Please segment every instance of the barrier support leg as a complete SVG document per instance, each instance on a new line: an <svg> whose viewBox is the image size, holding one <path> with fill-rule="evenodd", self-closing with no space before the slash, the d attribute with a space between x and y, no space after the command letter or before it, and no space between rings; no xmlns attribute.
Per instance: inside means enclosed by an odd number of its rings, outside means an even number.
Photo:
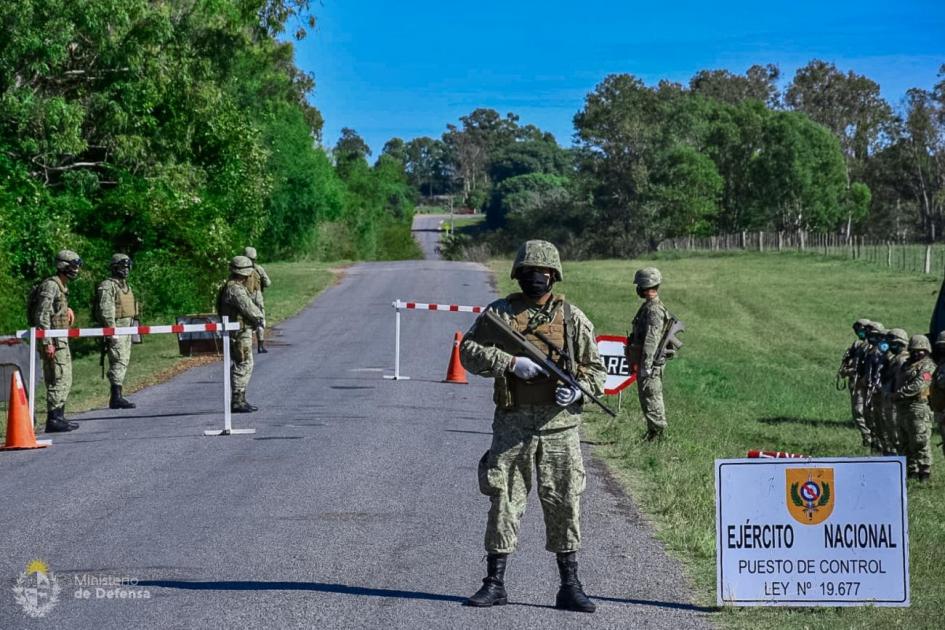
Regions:
<svg viewBox="0 0 945 630"><path fill-rule="evenodd" d="M36 389L36 357L37 353L36 342L36 328L31 326L30 333L29 384L29 401L28 399L30 420L35 427L35 412L34 397Z"/></svg>
<svg viewBox="0 0 945 630"><path fill-rule="evenodd" d="M230 346L229 331L226 329L229 322L228 316L223 316L222 321L223 330L222 335L224 376L223 381L224 385L223 389L224 407L224 429L221 431L210 430L204 431L204 435L209 436L231 435L238 434L254 434L256 429L232 429L231 397L230 362Z"/></svg>
<svg viewBox="0 0 945 630"><path fill-rule="evenodd" d="M410 377L400 375L400 358L401 324L401 312L396 302L394 305L395 311L395 358L394 375L385 375L384 378L391 380L409 380Z"/></svg>

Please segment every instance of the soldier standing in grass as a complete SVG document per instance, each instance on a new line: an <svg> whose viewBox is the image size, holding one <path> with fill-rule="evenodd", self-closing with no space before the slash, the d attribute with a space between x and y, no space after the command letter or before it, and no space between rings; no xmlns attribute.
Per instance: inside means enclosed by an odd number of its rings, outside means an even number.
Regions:
<svg viewBox="0 0 945 630"><path fill-rule="evenodd" d="M263 316L247 291L246 284L253 271L252 261L244 256L235 256L229 265L230 277L219 291L217 301L217 310L220 317L227 316L231 322L238 321L241 325L240 329L235 335L230 335L232 360L231 373L232 392L231 399L231 411L239 413L252 412L258 409L246 400L246 391L252 375L254 362L252 338L253 330L262 325Z"/></svg>
<svg viewBox="0 0 945 630"><path fill-rule="evenodd" d="M28 311L30 325L42 329L62 329L71 327L76 317L68 302L68 283L78 277L83 261L74 251L62 250L56 256L57 274L46 279L31 292ZM67 421L65 417L65 408L72 385L72 363L68 337L42 339L40 347L46 391L47 417L46 432L66 432L78 428L78 423Z"/></svg>
<svg viewBox="0 0 945 630"><path fill-rule="evenodd" d="M864 380L861 376L862 368L869 345L866 339L868 327L873 323L866 319L859 319L852 326L857 339L847 350L842 359L838 374L839 379L846 379L851 401L852 418L862 437L863 446L869 447L871 443L870 432L864 416L866 391Z"/></svg>
<svg viewBox="0 0 945 630"><path fill-rule="evenodd" d="M937 366L933 375L932 384L930 390L930 407L933 412L933 418L934 422L938 427L942 440L943 453L945 453L945 330L937 335L934 346L935 351L934 354L937 360Z"/></svg>
<svg viewBox="0 0 945 630"><path fill-rule="evenodd" d="M547 550L555 553L561 582L556 599L556 608L591 613L596 609L578 581L576 553L581 545L580 518L580 498L585 488L585 473L581 452L579 430L583 400L581 390L560 384L528 357L513 355L502 347L503 340L490 332L489 322L480 315L461 343L461 361L469 371L495 379L492 447L481 458L478 468L480 491L491 499L486 528L487 574L482 586L465 605L483 607L507 604L504 576L508 555L514 551L533 476L537 476L539 500L544 514ZM550 292L554 283L564 278L557 248L545 241L534 240L526 242L519 250L510 273L522 289L486 307L562 365L567 366L586 389L600 396L607 375L596 346L594 329L588 318L561 295Z"/></svg>
<svg viewBox="0 0 945 630"><path fill-rule="evenodd" d="M929 481L932 463L930 439L931 435L932 413L929 404L929 398L933 377L936 367L930 356L932 348L927 337L923 335L913 335L909 342L909 360L898 373L895 398L903 432L907 462L908 476L923 482Z"/></svg>
<svg viewBox="0 0 945 630"><path fill-rule="evenodd" d="M870 346L866 354L864 377L866 385L866 393L864 411L864 417L871 436L871 452L878 455L884 451L881 417L881 397L880 390L885 364L885 356L888 351L888 344L885 340L886 330L880 322L873 322L873 326L868 331L867 336Z"/></svg>
<svg viewBox="0 0 945 630"><path fill-rule="evenodd" d="M253 247L246 247L243 254L253 262L253 272L246 284L246 288L256 305L263 315L262 325L256 329L257 345L259 353L267 353L268 351L265 347L265 304L263 294L266 289L271 285L271 280L263 267L256 262L257 256L257 250Z"/></svg>
<svg viewBox="0 0 945 630"><path fill-rule="evenodd" d="M646 424L645 440L649 441L662 439L667 425L663 398L662 375L666 357L657 356L657 352L664 333L672 316L661 301L658 294L662 280L660 271L652 267L637 270L634 279L637 295L645 300L638 310L632 322L626 352L631 371L637 374L638 397Z"/></svg>
<svg viewBox="0 0 945 630"><path fill-rule="evenodd" d="M110 264L111 276L100 283L97 288L94 309L95 318L100 326L110 328L131 326L138 313L137 303L133 292L127 281L132 265L130 257L121 253L113 255ZM107 375L110 383L110 393L109 408L114 409L131 409L137 406L123 396L123 383L129 365L132 345L131 336L123 335L103 338L109 366Z"/></svg>
<svg viewBox="0 0 945 630"><path fill-rule="evenodd" d="M882 431L883 454L889 456L903 454L904 450L901 443L901 430L896 407L893 398L895 387L895 380L899 372L909 360L909 353L907 349L909 338L908 333L902 328L893 328L888 331L885 338L889 346L886 358L887 367L882 376L880 426Z"/></svg>

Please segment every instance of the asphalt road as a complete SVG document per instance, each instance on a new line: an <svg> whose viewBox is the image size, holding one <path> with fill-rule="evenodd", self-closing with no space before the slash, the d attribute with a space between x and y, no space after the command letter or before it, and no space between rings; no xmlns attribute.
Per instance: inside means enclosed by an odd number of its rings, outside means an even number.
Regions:
<svg viewBox="0 0 945 630"><path fill-rule="evenodd" d="M389 303L396 298L482 304L495 297L488 274L478 265L432 261L358 265L298 316L282 324L268 354L258 359L248 397L261 411L234 417L236 427L255 427L256 435L204 437L202 431L222 425L222 367L219 363L193 370L134 396L139 408L125 412L95 411L80 417L82 427L43 451L0 453L0 545L0 628L526 628L705 627L706 614L690 604L691 596L678 564L666 556L635 508L591 457L584 506L585 550L580 554L581 578L600 607L594 616L553 610L557 583L554 556L544 551L540 508L534 500L523 523L521 549L511 560L507 578L511 604L493 609L466 609L460 602L478 588L485 569L481 544L488 501L477 492L476 463L490 443L491 392L488 380L471 377L470 385L443 384L453 333L470 325L472 315L420 312L404 314L402 372L413 379L399 382L381 379L393 364L393 312ZM45 559L60 588L57 604L43 618L29 619L14 600L13 587L28 561ZM126 578L125 589L94 585Z"/></svg>

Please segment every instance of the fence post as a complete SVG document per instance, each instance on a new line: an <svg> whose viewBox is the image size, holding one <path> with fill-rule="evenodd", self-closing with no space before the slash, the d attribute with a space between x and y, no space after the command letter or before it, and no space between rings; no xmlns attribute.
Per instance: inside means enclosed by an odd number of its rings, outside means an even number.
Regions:
<svg viewBox="0 0 945 630"><path fill-rule="evenodd" d="M932 250L931 245L927 245L925 250L924 269L924 274L929 274L931 267L931 252Z"/></svg>
<svg viewBox="0 0 945 630"><path fill-rule="evenodd" d="M798 230L799 242L800 251L803 252L806 250L805 233L803 229Z"/></svg>
<svg viewBox="0 0 945 630"><path fill-rule="evenodd" d="M764 250L764 233L763 231L759 231L758 236L758 246L759 252L763 252Z"/></svg>
<svg viewBox="0 0 945 630"><path fill-rule="evenodd" d="M887 241L887 267L892 267L892 247L891 242Z"/></svg>

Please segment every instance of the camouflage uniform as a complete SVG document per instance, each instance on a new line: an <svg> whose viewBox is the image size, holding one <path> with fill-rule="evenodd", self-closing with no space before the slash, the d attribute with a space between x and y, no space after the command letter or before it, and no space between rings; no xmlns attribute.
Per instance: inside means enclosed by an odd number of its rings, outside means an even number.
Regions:
<svg viewBox="0 0 945 630"><path fill-rule="evenodd" d="M99 325L110 328L131 326L138 315L138 306L134 293L126 279L127 273L120 270L130 268L130 259L126 256L117 253L112 259L113 276L99 283L96 292L97 312L99 319ZM132 341L131 335L106 337L106 348L109 365L107 376L112 386L118 389L117 394L121 398L121 390L130 360Z"/></svg>
<svg viewBox="0 0 945 630"><path fill-rule="evenodd" d="M942 441L943 453L945 453L945 332L941 332L937 337L934 344L938 361L936 369L933 375L929 401L933 414L933 420L941 435Z"/></svg>
<svg viewBox="0 0 945 630"><path fill-rule="evenodd" d="M235 256L230 265L231 277L220 289L217 301L217 309L220 317L227 316L230 321L240 321L241 327L238 332L230 335L232 368L231 366L232 404L233 410L246 411L255 410L246 402L245 391L251 379L254 363L252 341L253 329L262 325L262 314L253 301L245 286L246 279L252 272L252 262L244 256Z"/></svg>
<svg viewBox="0 0 945 630"><path fill-rule="evenodd" d="M870 342L870 346L866 353L864 374L865 372L866 394L864 409L864 417L871 436L871 448L873 452L880 453L884 451L884 443L882 429L881 386L883 374L886 370L886 356L887 350L881 349L880 344L887 345L884 338L887 332L880 323L876 323L868 338Z"/></svg>
<svg viewBox="0 0 945 630"><path fill-rule="evenodd" d="M886 354L886 366L881 379L881 408L880 423L884 455L898 455L904 453L901 441L901 431L896 406L893 400L893 395L895 391L895 379L909 359L909 353L907 349L909 338L905 330L898 328L893 328L887 334L886 339L891 349ZM902 350L897 353L893 350L898 346Z"/></svg>
<svg viewBox="0 0 945 630"><path fill-rule="evenodd" d="M855 425L861 434L863 446L869 447L871 443L871 435L864 416L865 410L866 389L861 373L866 353L870 347L865 338L865 331L873 323L865 319L861 319L854 323L854 329L858 335L864 334L849 347L842 358L838 376L847 380L847 387L850 394L852 418Z"/></svg>
<svg viewBox="0 0 945 630"><path fill-rule="evenodd" d="M639 308L634 318L628 335L627 358L632 370L636 368L638 396L646 424L648 438L661 436L667 425L663 397L662 374L666 358L655 358L657 350L671 315L656 295L646 300ZM638 271L635 278L638 292L651 288L658 288L662 280L661 275L656 268L646 268Z"/></svg>
<svg viewBox="0 0 945 630"><path fill-rule="evenodd" d="M253 265L253 272L246 283L247 290L258 308L262 313L263 324L256 331L257 338L260 352L266 352L264 348L265 334L265 311L264 292L271 284L271 280L263 267L256 262L257 252L255 248L246 246L244 255L252 261Z"/></svg>
<svg viewBox="0 0 945 630"><path fill-rule="evenodd" d="M930 473L932 462L930 440L931 435L932 412L929 405L929 393L936 366L929 355L931 347L925 335L914 335L909 342L910 355L918 351L925 351L926 355L910 359L899 373L896 390L896 406L901 422L909 475L927 479Z"/></svg>

